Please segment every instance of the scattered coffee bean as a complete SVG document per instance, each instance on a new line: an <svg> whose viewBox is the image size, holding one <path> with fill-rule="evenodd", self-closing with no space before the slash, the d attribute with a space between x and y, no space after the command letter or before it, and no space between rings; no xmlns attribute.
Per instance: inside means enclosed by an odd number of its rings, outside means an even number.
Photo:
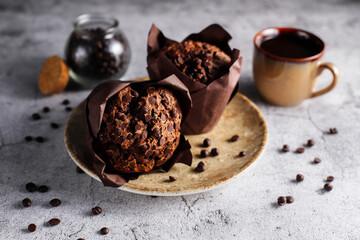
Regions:
<svg viewBox="0 0 360 240"><path fill-rule="evenodd" d="M36 191L37 188L35 184L31 182L30 182L26 184L26 189L28 192L32 192Z"/></svg>
<svg viewBox="0 0 360 240"><path fill-rule="evenodd" d="M285 144L284 146L283 144L282 152L289 152L290 151L289 146Z"/></svg>
<svg viewBox="0 0 360 240"><path fill-rule="evenodd" d="M74 109L71 107L67 107L64 109L68 112L70 112Z"/></svg>
<svg viewBox="0 0 360 240"><path fill-rule="evenodd" d="M301 174L297 174L296 177L296 181L298 182L302 182L304 180L304 176Z"/></svg>
<svg viewBox="0 0 360 240"><path fill-rule="evenodd" d="M294 202L294 198L291 196L286 196L286 203L289 204L293 203Z"/></svg>
<svg viewBox="0 0 360 240"><path fill-rule="evenodd" d="M331 191L333 188L333 186L331 184L327 183L324 185L324 189L327 191Z"/></svg>
<svg viewBox="0 0 360 240"><path fill-rule="evenodd" d="M337 128L330 128L329 131L330 134L337 134L338 132Z"/></svg>
<svg viewBox="0 0 360 240"><path fill-rule="evenodd" d="M279 206L281 206L285 205L287 201L285 197L283 196L279 196L277 200Z"/></svg>
<svg viewBox="0 0 360 240"><path fill-rule="evenodd" d="M314 146L315 144L315 143L313 139L309 139L307 142L307 146L310 147Z"/></svg>
<svg viewBox="0 0 360 240"><path fill-rule="evenodd" d="M44 142L45 141L44 137L40 136L39 136L35 138L36 141L40 143Z"/></svg>
<svg viewBox="0 0 360 240"><path fill-rule="evenodd" d="M71 102L67 99L66 99L65 100L64 99L62 103L63 105L67 105Z"/></svg>
<svg viewBox="0 0 360 240"><path fill-rule="evenodd" d="M220 155L219 154L219 150L216 148L212 148L211 151L211 155L214 156Z"/></svg>
<svg viewBox="0 0 360 240"><path fill-rule="evenodd" d="M81 169L81 168L77 166L76 169L77 173L81 174L85 172Z"/></svg>
<svg viewBox="0 0 360 240"><path fill-rule="evenodd" d="M334 177L332 176L328 176L326 180L328 182L332 182L334 179Z"/></svg>
<svg viewBox="0 0 360 240"><path fill-rule="evenodd" d="M31 136L27 136L23 139L25 139L25 141L29 142L30 140L31 142L33 138Z"/></svg>
<svg viewBox="0 0 360 240"><path fill-rule="evenodd" d="M28 227L28 231L31 232L35 232L37 227L36 225L32 223L32 225L31 223Z"/></svg>
<svg viewBox="0 0 360 240"><path fill-rule="evenodd" d="M201 160L201 163L200 161L195 169L196 172L204 172L205 170L205 165Z"/></svg>
<svg viewBox="0 0 360 240"><path fill-rule="evenodd" d="M230 140L232 142L234 142L238 140L239 138L239 136L237 135L233 135Z"/></svg>
<svg viewBox="0 0 360 240"><path fill-rule="evenodd" d="M83 238L79 238L76 240L86 240Z"/></svg>
<svg viewBox="0 0 360 240"><path fill-rule="evenodd" d="M172 182L176 181L177 179L177 178L173 176L169 176L169 181Z"/></svg>
<svg viewBox="0 0 360 240"><path fill-rule="evenodd" d="M61 220L60 222L60 219L56 218L53 218L49 220L48 223L52 226L54 226L60 224Z"/></svg>
<svg viewBox="0 0 360 240"><path fill-rule="evenodd" d="M36 113L32 114L32 119L37 120L41 119L41 118L40 114Z"/></svg>
<svg viewBox="0 0 360 240"><path fill-rule="evenodd" d="M158 198L158 196L153 196L152 194L151 198Z"/></svg>
<svg viewBox="0 0 360 240"><path fill-rule="evenodd" d="M98 206L95 207L91 209L91 210L94 215L98 215L102 213L102 208Z"/></svg>
<svg viewBox="0 0 360 240"><path fill-rule="evenodd" d="M61 205L61 200L56 198L54 200L53 198L50 202L50 205L54 207L59 207L57 206Z"/></svg>
<svg viewBox="0 0 360 240"><path fill-rule="evenodd" d="M242 151L239 153L239 157L244 157L246 154L246 152Z"/></svg>
<svg viewBox="0 0 360 240"><path fill-rule="evenodd" d="M44 107L43 110L44 113L46 113L50 112L50 108L48 107Z"/></svg>
<svg viewBox="0 0 360 240"><path fill-rule="evenodd" d="M207 150L203 149L203 151L202 149L200 154L201 158L205 158L209 156L209 152Z"/></svg>
<svg viewBox="0 0 360 240"><path fill-rule="evenodd" d="M317 164L321 162L321 159L316 157L316 159L315 157L313 161L316 165Z"/></svg>
<svg viewBox="0 0 360 240"><path fill-rule="evenodd" d="M55 129L59 128L59 125L56 123L53 122L50 124L53 129Z"/></svg>
<svg viewBox="0 0 360 240"><path fill-rule="evenodd" d="M209 147L211 144L211 140L209 138L205 138L203 142L203 147Z"/></svg>
<svg viewBox="0 0 360 240"><path fill-rule="evenodd" d="M103 235L107 235L109 233L109 229L107 227L103 227L100 231L101 234Z"/></svg>
<svg viewBox="0 0 360 240"><path fill-rule="evenodd" d="M297 148L296 151L296 153L302 153L306 150L303 148Z"/></svg>
<svg viewBox="0 0 360 240"><path fill-rule="evenodd" d="M26 198L22 200L22 205L25 207L30 207L32 203L32 201L28 198Z"/></svg>
<svg viewBox="0 0 360 240"><path fill-rule="evenodd" d="M49 189L48 188L46 185L42 185L38 187L38 191L42 193L48 192Z"/></svg>

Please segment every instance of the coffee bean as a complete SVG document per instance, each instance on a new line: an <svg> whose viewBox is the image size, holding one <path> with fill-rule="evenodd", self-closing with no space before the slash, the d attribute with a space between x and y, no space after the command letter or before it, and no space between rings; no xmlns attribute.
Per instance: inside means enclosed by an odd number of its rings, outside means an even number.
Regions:
<svg viewBox="0 0 360 240"><path fill-rule="evenodd" d="M158 196L153 196L152 194L151 198L158 198Z"/></svg>
<svg viewBox="0 0 360 240"><path fill-rule="evenodd" d="M302 153L306 150L303 148L297 148L296 151L296 153Z"/></svg>
<svg viewBox="0 0 360 240"><path fill-rule="evenodd" d="M27 136L23 139L25 139L25 141L29 142L30 140L31 142L33 138L31 136Z"/></svg>
<svg viewBox="0 0 360 240"><path fill-rule="evenodd" d="M205 138L203 141L203 147L209 147L211 144L211 140L209 138Z"/></svg>
<svg viewBox="0 0 360 240"><path fill-rule="evenodd" d="M67 107L64 109L68 112L70 112L74 109L71 107Z"/></svg>
<svg viewBox="0 0 360 240"><path fill-rule="evenodd" d="M32 201L28 198L26 198L22 200L22 205L25 207L30 207L32 203Z"/></svg>
<svg viewBox="0 0 360 240"><path fill-rule="evenodd" d="M313 161L316 165L317 164L321 162L321 159L316 157L316 159L315 157Z"/></svg>
<svg viewBox="0 0 360 240"><path fill-rule="evenodd" d="M237 135L235 135L231 137L230 141L233 142L237 141L239 138L239 136Z"/></svg>
<svg viewBox="0 0 360 240"><path fill-rule="evenodd" d="M28 231L31 232L35 232L37 228L37 226L36 225L32 223L32 225L31 223L28 227Z"/></svg>
<svg viewBox="0 0 360 240"><path fill-rule="evenodd" d="M201 158L205 158L209 156L209 152L207 150L203 149L203 151L202 149L200 154Z"/></svg>
<svg viewBox="0 0 360 240"><path fill-rule="evenodd" d="M98 206L95 207L91 209L91 210L94 215L98 215L102 213L102 208Z"/></svg>
<svg viewBox="0 0 360 240"><path fill-rule="evenodd" d="M176 177L170 176L169 177L169 181L172 182L176 181L178 179Z"/></svg>
<svg viewBox="0 0 360 240"><path fill-rule="evenodd" d="M283 144L282 152L289 152L290 151L289 146L285 144L284 146Z"/></svg>
<svg viewBox="0 0 360 240"><path fill-rule="evenodd" d="M327 183L324 185L324 189L327 191L331 191L333 188L333 186L331 184Z"/></svg>
<svg viewBox="0 0 360 240"><path fill-rule="evenodd" d="M299 182L303 181L304 180L304 176L301 174L297 174L296 177L296 181Z"/></svg>
<svg viewBox="0 0 360 240"><path fill-rule="evenodd" d="M103 235L107 235L109 233L109 229L107 227L103 227L102 229L101 227L100 233Z"/></svg>
<svg viewBox="0 0 360 240"><path fill-rule="evenodd" d="M41 118L40 114L36 113L32 114L32 119L37 120L41 119Z"/></svg>
<svg viewBox="0 0 360 240"><path fill-rule="evenodd" d="M291 196L286 196L286 203L289 204L293 203L294 202L294 198Z"/></svg>
<svg viewBox="0 0 360 240"><path fill-rule="evenodd" d="M55 129L59 128L59 125L58 124L53 122L53 123L50 124L53 129Z"/></svg>
<svg viewBox="0 0 360 240"><path fill-rule="evenodd" d="M309 139L307 142L307 146L310 147L314 146L315 144L315 143L313 139Z"/></svg>
<svg viewBox="0 0 360 240"><path fill-rule="evenodd" d="M79 238L76 240L86 240L83 238Z"/></svg>
<svg viewBox="0 0 360 240"><path fill-rule="evenodd" d="M44 107L43 110L44 113L46 113L50 112L50 108L48 107Z"/></svg>
<svg viewBox="0 0 360 240"><path fill-rule="evenodd" d="M38 191L42 193L48 192L49 189L48 188L46 185L42 185L38 187Z"/></svg>
<svg viewBox="0 0 360 240"><path fill-rule="evenodd" d="M85 172L81 169L81 168L77 166L76 169L77 173L81 174Z"/></svg>
<svg viewBox="0 0 360 240"><path fill-rule="evenodd" d="M66 99L65 100L64 99L62 103L63 105L67 105L71 102L67 99Z"/></svg>
<svg viewBox="0 0 360 240"><path fill-rule="evenodd" d="M37 188L35 184L31 182L30 182L26 184L26 189L28 192L32 192L36 191Z"/></svg>
<svg viewBox="0 0 360 240"><path fill-rule="evenodd" d="M61 200L56 198L54 200L53 198L50 202L50 205L54 207L59 207L57 206L61 205Z"/></svg>
<svg viewBox="0 0 360 240"><path fill-rule="evenodd" d="M60 219L56 218L53 218L49 220L48 223L52 226L54 226L60 224L61 220L60 222Z"/></svg>
<svg viewBox="0 0 360 240"><path fill-rule="evenodd" d="M328 182L332 182L334 179L334 177L332 176L328 176L326 181Z"/></svg>
<svg viewBox="0 0 360 240"><path fill-rule="evenodd" d="M39 136L35 138L36 141L40 143L44 142L45 141L44 137L40 136Z"/></svg>
<svg viewBox="0 0 360 240"><path fill-rule="evenodd" d="M337 134L338 132L339 131L335 128L330 128L329 130L330 134Z"/></svg>
<svg viewBox="0 0 360 240"><path fill-rule="evenodd" d="M239 153L239 157L244 157L246 154L246 152L242 151Z"/></svg>
<svg viewBox="0 0 360 240"><path fill-rule="evenodd" d="M220 155L219 154L219 150L216 148L212 148L211 151L211 155L214 156Z"/></svg>
<svg viewBox="0 0 360 240"><path fill-rule="evenodd" d="M283 196L279 196L277 200L279 206L281 206L285 205L287 201L285 197Z"/></svg>

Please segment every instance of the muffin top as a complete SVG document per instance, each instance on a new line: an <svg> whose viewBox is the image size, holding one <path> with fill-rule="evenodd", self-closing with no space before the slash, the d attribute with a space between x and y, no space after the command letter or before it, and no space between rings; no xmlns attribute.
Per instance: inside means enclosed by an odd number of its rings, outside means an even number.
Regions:
<svg viewBox="0 0 360 240"><path fill-rule="evenodd" d="M106 106L102 121L101 127L97 137L98 148L109 166L115 171L127 173L136 173L147 172L151 170L155 167L163 165L173 154L179 143L180 137L180 126L182 118L182 113L178 101L170 90L163 88L150 87L138 91L129 86L120 91L108 100Z"/></svg>
<svg viewBox="0 0 360 240"><path fill-rule="evenodd" d="M171 45L163 48L161 52L164 52L165 54L178 69L191 78L195 81L198 81L205 84L209 84L214 80L221 77L224 73L228 72L229 68L231 64L231 58L227 54L217 47L213 45L204 42L188 40L178 43L174 43Z"/></svg>

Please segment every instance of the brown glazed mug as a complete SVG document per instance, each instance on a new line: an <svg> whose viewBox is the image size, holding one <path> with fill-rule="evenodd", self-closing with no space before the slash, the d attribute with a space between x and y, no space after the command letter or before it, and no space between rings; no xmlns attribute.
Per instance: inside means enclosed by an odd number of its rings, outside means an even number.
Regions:
<svg viewBox="0 0 360 240"><path fill-rule="evenodd" d="M253 75L256 86L262 96L270 103L283 106L297 105L307 98L317 97L326 93L333 89L337 84L339 76L339 70L335 65L328 63L322 61L322 56L325 50L325 43L318 37L311 33L299 29L291 28L269 28L259 32L254 39ZM329 69L333 76L332 83L323 89L314 91L317 78L324 69Z"/></svg>

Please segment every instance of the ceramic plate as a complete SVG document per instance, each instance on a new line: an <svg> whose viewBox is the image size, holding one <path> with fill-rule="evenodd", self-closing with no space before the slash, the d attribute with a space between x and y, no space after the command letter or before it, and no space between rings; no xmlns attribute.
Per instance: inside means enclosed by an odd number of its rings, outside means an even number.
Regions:
<svg viewBox="0 0 360 240"><path fill-rule="evenodd" d="M267 129L265 121L262 115L254 103L240 93L237 93L226 108L217 126L209 133L198 135L186 136L192 146L191 150L193 154L193 163L191 167L183 164L175 164L173 168L167 173L158 173L142 175L136 180L129 181L118 189L139 194L159 196L178 196L203 192L220 186L228 182L253 164L260 156L264 149L267 139ZM100 181L94 171L84 144L84 125L82 112L84 105L84 101L72 111L67 122L65 130L65 141L66 147L71 157L76 164L89 175L96 180ZM200 158L199 156L204 138L211 138L211 145L208 149L209 153L211 148L215 147L219 149L220 153L217 157ZM194 169L201 160L206 164L206 170L201 173L195 172ZM239 140L235 142L230 142L229 139L236 134L240 136ZM170 175L176 177L178 181L172 182L168 181ZM239 151L246 151L245 157L239 157Z"/></svg>

